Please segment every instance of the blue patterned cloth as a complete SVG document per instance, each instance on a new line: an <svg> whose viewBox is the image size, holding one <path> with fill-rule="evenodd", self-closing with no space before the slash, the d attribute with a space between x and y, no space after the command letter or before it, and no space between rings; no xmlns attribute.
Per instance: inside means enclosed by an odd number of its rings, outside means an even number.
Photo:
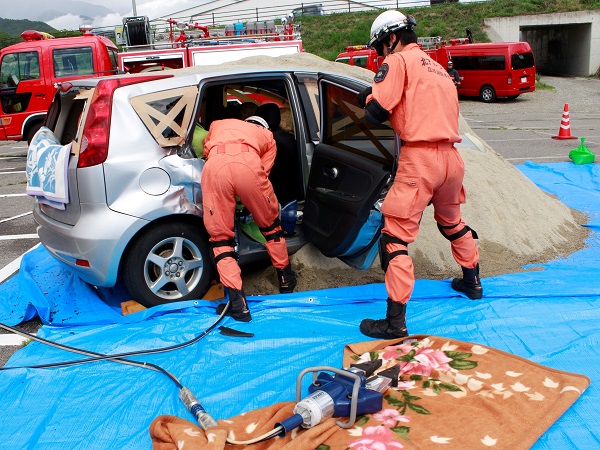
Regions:
<svg viewBox="0 0 600 450"><path fill-rule="evenodd" d="M33 138L28 150L26 170L27 184L26 193L37 198L39 202L44 203L59 209L64 209L68 201L68 167L71 144L61 145L52 132L52 131L43 126Z"/></svg>

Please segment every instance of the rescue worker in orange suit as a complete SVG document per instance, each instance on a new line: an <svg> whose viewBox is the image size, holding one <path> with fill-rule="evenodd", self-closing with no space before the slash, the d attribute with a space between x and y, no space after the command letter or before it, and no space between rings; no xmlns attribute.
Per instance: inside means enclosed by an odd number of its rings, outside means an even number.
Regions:
<svg viewBox="0 0 600 450"><path fill-rule="evenodd" d="M277 272L281 293L292 293L296 284L296 276L290 265L286 244L279 218L279 205L268 177L276 156L276 144L265 120L257 116L251 116L244 121L237 119L225 119L212 122L204 143L204 154L206 162L202 172L203 217L206 229L210 236L210 243L221 282L227 290L230 303L228 314L238 321L248 322L252 319L243 290L241 272L237 259L234 226L236 203L236 195L252 214L255 221L266 240L266 249Z"/></svg>
<svg viewBox="0 0 600 450"><path fill-rule="evenodd" d="M442 235L450 241L453 257L462 268L463 277L452 280L452 288L465 294L472 299L481 299L483 292L479 277L479 252L474 240L478 236L462 221L460 205L466 200L463 184L464 170L463 161L454 144L461 141L458 131L459 106L455 86L447 71L419 48L414 30L416 23L413 17L391 10L383 13L376 18L371 29L370 45L385 59L375 76L373 86L358 94L358 103L365 108L365 116L370 123L378 124L388 120L403 143L393 184L380 208L385 220L380 241L380 255L388 295L386 319L364 319L360 325L360 331L367 336L380 339L392 339L407 336L406 317L406 305L414 288L414 268L407 247L417 236L423 212L429 204L433 204L435 220Z"/></svg>

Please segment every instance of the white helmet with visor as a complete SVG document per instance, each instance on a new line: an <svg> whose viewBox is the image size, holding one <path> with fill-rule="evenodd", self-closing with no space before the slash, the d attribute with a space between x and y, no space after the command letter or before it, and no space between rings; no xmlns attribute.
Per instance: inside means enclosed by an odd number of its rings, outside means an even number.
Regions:
<svg viewBox="0 0 600 450"><path fill-rule="evenodd" d="M398 11L392 10L384 12L377 17L371 26L370 35L368 46L376 50L378 55L383 56L383 44L387 41L390 34L402 29L413 30L416 25L416 21L411 15L406 16Z"/></svg>
<svg viewBox="0 0 600 450"><path fill-rule="evenodd" d="M265 119L259 116L251 116L247 118L246 117L245 121L259 125L267 129L268 131L269 127L268 124Z"/></svg>

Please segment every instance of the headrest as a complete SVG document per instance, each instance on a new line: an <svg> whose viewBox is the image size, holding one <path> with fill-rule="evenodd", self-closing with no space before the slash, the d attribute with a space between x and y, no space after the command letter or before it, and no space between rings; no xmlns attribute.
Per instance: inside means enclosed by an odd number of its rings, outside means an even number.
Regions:
<svg viewBox="0 0 600 450"><path fill-rule="evenodd" d="M271 130L276 130L279 128L281 117L281 113L278 105L274 103L266 103L261 105L256 109L255 114L265 119L268 124Z"/></svg>

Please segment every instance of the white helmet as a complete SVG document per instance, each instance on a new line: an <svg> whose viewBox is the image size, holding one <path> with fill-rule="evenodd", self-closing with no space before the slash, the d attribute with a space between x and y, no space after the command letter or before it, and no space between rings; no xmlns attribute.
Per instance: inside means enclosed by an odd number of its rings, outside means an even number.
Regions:
<svg viewBox="0 0 600 450"><path fill-rule="evenodd" d="M265 119L259 116L251 116L247 118L244 121L256 124L261 126L268 130L269 128L268 124Z"/></svg>
<svg viewBox="0 0 600 450"><path fill-rule="evenodd" d="M370 34L370 39L368 43L369 47L374 47L378 44L383 42L390 34L402 29L413 30L414 26L416 26L416 21L411 15L406 16L398 11L393 10L389 10L380 14L374 21L371 27Z"/></svg>

